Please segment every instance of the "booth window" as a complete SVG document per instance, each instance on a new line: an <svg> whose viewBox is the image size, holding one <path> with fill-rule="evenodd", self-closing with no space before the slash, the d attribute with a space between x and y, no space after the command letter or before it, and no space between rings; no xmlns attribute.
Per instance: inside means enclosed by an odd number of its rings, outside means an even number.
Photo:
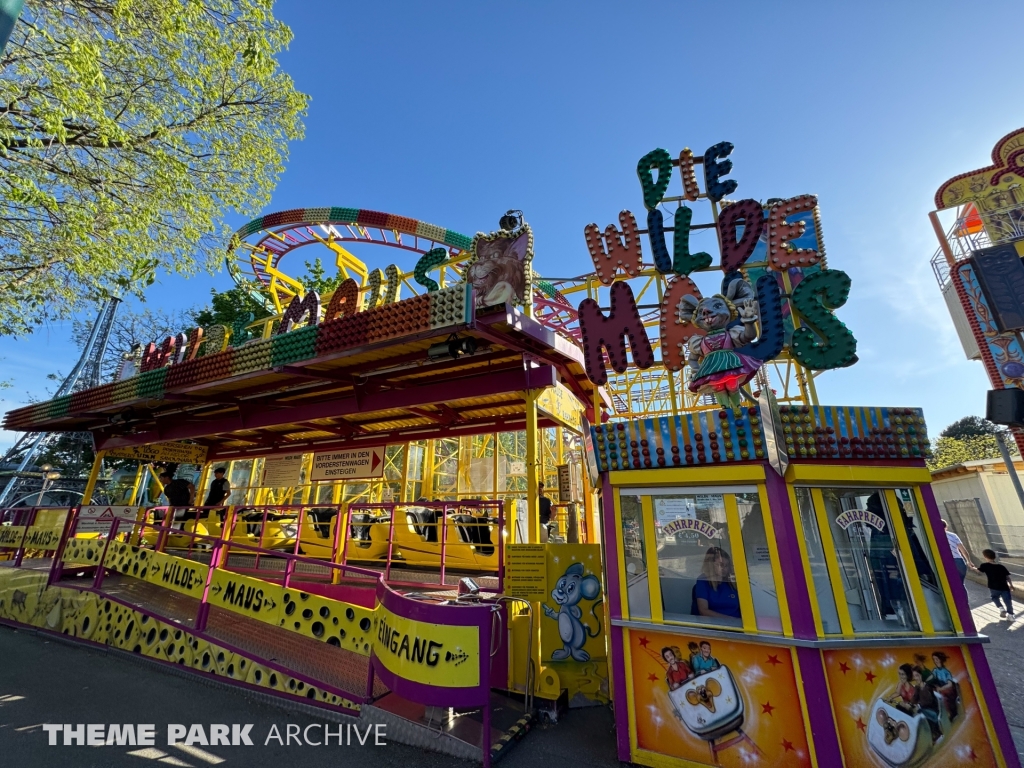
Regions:
<svg viewBox="0 0 1024 768"><path fill-rule="evenodd" d="M773 632L782 632L782 626L779 605L771 559L771 552L766 532L760 499L758 493L737 493L735 496L740 527L757 628L762 631Z"/></svg>
<svg viewBox="0 0 1024 768"><path fill-rule="evenodd" d="M798 509L804 534L804 542L812 580L824 634L838 634L842 633L825 555L825 548L817 523L810 488L796 488Z"/></svg>
<svg viewBox="0 0 1024 768"><path fill-rule="evenodd" d="M935 630L939 632L953 632L953 627L951 617L941 585L932 552L922 518L915 502L913 489L904 488L886 492L888 497L894 500L901 517L906 532L914 567L920 581L925 603Z"/></svg>
<svg viewBox="0 0 1024 768"><path fill-rule="evenodd" d="M653 501L659 577L664 620L731 626L742 626L739 591L737 585L724 496L720 494L654 495Z"/></svg>
<svg viewBox="0 0 1024 768"><path fill-rule="evenodd" d="M645 544L642 505L640 496L622 494L620 498L620 502L627 596L627 605L630 618L651 618L650 591Z"/></svg>
<svg viewBox="0 0 1024 768"><path fill-rule="evenodd" d="M868 632L917 631L920 627L914 608L911 589L905 573L898 532L894 530L891 516L884 498L886 491L879 489L814 488L811 492L827 557L830 551L836 553L830 576L834 589L837 579L842 588L837 592L844 599L853 632Z"/></svg>

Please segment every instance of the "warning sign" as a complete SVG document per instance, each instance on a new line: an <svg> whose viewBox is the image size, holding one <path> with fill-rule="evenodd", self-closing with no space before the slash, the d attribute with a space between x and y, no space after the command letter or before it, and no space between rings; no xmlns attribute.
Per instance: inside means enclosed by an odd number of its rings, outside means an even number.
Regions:
<svg viewBox="0 0 1024 768"><path fill-rule="evenodd" d="M111 525L116 518L122 521L119 527L120 531L130 530L131 525L136 521L139 508L126 506L101 506L83 506L79 513L76 533L105 533L109 532Z"/></svg>
<svg viewBox="0 0 1024 768"><path fill-rule="evenodd" d="M548 596L547 583L547 558L545 544L514 544L506 547L506 562L505 566L504 591L506 595L520 598L533 602L544 600Z"/></svg>
<svg viewBox="0 0 1024 768"><path fill-rule="evenodd" d="M384 467L385 447L370 448L320 453L314 455L311 480L316 481L366 479L383 477Z"/></svg>

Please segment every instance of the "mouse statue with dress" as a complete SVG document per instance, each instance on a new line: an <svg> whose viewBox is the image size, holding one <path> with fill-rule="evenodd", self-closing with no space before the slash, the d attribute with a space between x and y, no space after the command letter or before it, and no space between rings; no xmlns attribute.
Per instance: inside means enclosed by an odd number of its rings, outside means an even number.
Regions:
<svg viewBox="0 0 1024 768"><path fill-rule="evenodd" d="M681 297L676 308L676 323L682 325L691 324L699 331L689 338L686 348L686 357L691 369L690 390L694 392L711 391L723 407L738 408L741 403L741 389L755 374L764 361L745 353L742 349L758 337L759 306L751 284L737 274L725 277L722 293L699 299L689 293Z"/></svg>

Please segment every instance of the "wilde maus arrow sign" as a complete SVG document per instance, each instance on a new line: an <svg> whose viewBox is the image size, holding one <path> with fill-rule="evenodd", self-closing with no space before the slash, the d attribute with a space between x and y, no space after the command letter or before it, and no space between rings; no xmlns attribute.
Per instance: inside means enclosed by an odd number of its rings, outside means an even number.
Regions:
<svg viewBox="0 0 1024 768"><path fill-rule="evenodd" d="M368 448L318 453L314 455L311 481L366 479L383 477L384 465L385 447Z"/></svg>

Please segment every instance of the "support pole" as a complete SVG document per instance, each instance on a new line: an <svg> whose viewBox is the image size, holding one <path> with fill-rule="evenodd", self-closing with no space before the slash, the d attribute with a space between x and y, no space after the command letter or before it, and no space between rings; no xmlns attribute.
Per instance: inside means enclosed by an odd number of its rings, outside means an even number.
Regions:
<svg viewBox="0 0 1024 768"><path fill-rule="evenodd" d="M538 413L536 403L536 392L529 389L526 393L526 458L528 521L528 537L529 543L540 543L540 528L538 482Z"/></svg>
<svg viewBox="0 0 1024 768"><path fill-rule="evenodd" d="M106 451L101 450L96 453L93 465L84 490L82 498L82 506L91 505L94 491L102 466Z"/></svg>
<svg viewBox="0 0 1024 768"><path fill-rule="evenodd" d="M1018 498L1024 509L1024 489L1019 478L1012 458L1005 441L1005 434L1001 431L996 431L995 436L999 449Z"/></svg>

